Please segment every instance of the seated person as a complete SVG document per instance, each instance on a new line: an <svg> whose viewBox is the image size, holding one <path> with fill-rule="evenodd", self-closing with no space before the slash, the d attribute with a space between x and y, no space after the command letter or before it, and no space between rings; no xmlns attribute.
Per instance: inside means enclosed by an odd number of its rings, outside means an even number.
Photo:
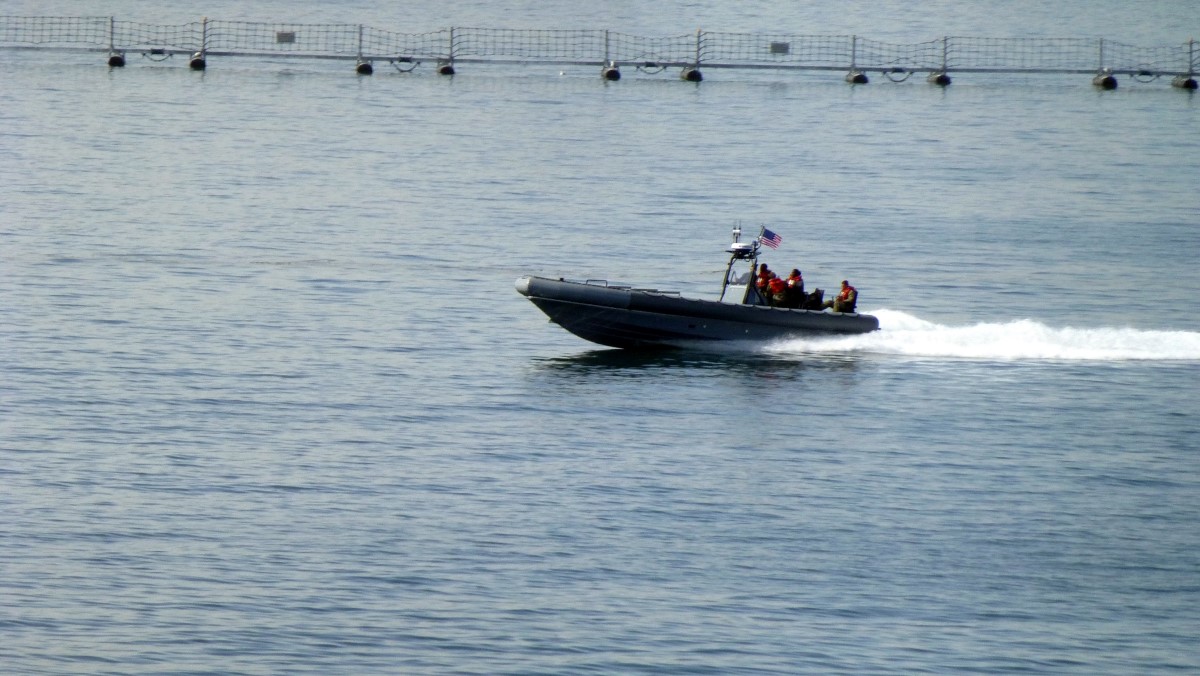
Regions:
<svg viewBox="0 0 1200 676"><path fill-rule="evenodd" d="M804 287L804 282L801 273L798 269L793 269L785 281L787 289L785 294L786 300L784 304L790 308L796 308L801 306L806 298Z"/></svg>
<svg viewBox="0 0 1200 676"><path fill-rule="evenodd" d="M841 284L841 290L834 300L826 301L823 305L824 308L832 308L836 312L851 313L855 312L857 297L857 291L847 280L843 280Z"/></svg>
<svg viewBox="0 0 1200 676"><path fill-rule="evenodd" d="M755 285L759 292L765 297L767 296L767 288L770 277L773 273L765 263L760 263L755 274Z"/></svg>
<svg viewBox="0 0 1200 676"><path fill-rule="evenodd" d="M778 307L786 307L787 301L787 285L785 280L772 273L768 283L768 290L771 305Z"/></svg>

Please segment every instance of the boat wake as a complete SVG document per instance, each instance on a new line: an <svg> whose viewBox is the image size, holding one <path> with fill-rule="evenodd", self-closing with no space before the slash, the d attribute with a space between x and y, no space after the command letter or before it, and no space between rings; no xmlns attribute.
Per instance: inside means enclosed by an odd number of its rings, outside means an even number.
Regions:
<svg viewBox="0 0 1200 676"><path fill-rule="evenodd" d="M881 331L853 336L788 339L772 343L764 349L773 354L878 354L911 357L986 360L1138 361L1200 361L1200 332L1146 330L1127 328L1054 328L1030 319L1001 323L984 323L968 326L939 325L900 311L882 310L872 312L880 321Z"/></svg>

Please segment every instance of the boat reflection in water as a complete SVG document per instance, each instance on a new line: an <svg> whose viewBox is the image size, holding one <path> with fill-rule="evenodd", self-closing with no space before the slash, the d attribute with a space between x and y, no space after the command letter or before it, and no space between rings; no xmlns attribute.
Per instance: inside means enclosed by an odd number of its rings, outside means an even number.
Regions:
<svg viewBox="0 0 1200 676"><path fill-rule="evenodd" d="M717 341L763 341L817 335L858 334L879 330L879 323L876 317L856 313L772 306L755 285L755 271L760 250L760 241L740 242L741 229L735 228L720 300L688 299L677 293L612 284L602 280L573 281L526 275L516 281L517 291L528 298L553 321L577 336L598 344L626 349L681 348ZM740 283L744 276L745 288L741 303L724 302L725 292L735 277ZM738 267L747 265L750 273L734 277ZM815 298L819 307L820 293Z"/></svg>

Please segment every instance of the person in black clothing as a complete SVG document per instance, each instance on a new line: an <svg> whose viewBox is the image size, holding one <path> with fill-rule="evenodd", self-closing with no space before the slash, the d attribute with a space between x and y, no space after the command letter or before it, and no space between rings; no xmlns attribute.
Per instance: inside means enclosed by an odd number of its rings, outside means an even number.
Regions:
<svg viewBox="0 0 1200 676"><path fill-rule="evenodd" d="M800 308L804 303L806 297L803 278L799 269L793 269L785 281L786 285L785 299L785 306L791 308Z"/></svg>

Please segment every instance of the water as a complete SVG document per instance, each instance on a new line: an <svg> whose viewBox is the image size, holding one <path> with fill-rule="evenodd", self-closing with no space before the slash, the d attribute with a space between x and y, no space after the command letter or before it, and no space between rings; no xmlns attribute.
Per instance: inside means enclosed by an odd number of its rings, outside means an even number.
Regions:
<svg viewBox="0 0 1200 676"><path fill-rule="evenodd" d="M960 77L945 91L916 82L848 87L837 76L713 73L699 87L667 75L606 84L591 70L469 68L451 80L424 72L356 77L342 64L214 59L202 75L178 61L107 70L98 55L0 53L0 637L0 665L6 673L1079 673L1188 673L1200 670L1200 502L1196 405L1200 368L1197 98L1157 82L1102 92L1069 77ZM598 349L553 326L511 287L521 273L610 278L715 297L732 224L782 233L772 267L801 266L810 285L831 289L848 276L885 329L871 335L653 356ZM951 15L952 27L888 4L824 31L925 39L959 28L978 35L1064 34L1040 24L1019 30L1020 5ZM826 21L825 10L672 6L650 18L631 4L626 21L716 30ZM1071 33L1178 44L1167 3L1104 15L1038 7ZM493 4L408 17L430 29L444 25L601 26L595 10L562 3L540 11ZM229 19L395 21L354 5L291 3L204 13ZM134 1L103 10L134 20L160 20L168 10Z"/></svg>

